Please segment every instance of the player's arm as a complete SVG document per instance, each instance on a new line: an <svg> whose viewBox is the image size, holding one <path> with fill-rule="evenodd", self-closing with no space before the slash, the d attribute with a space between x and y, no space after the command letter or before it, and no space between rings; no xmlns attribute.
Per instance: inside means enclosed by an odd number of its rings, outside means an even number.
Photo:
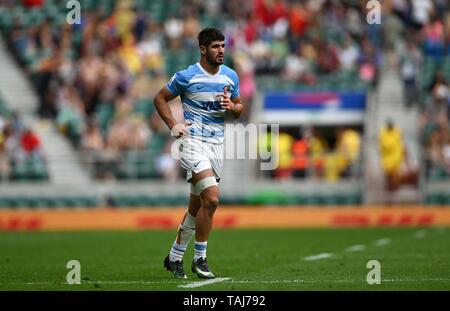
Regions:
<svg viewBox="0 0 450 311"><path fill-rule="evenodd" d="M156 96L154 100L154 105L158 113L163 120L169 128L170 129L172 129L176 124L177 123L172 113L168 104L168 103L176 97L166 88L168 87L163 87Z"/></svg>
<svg viewBox="0 0 450 311"><path fill-rule="evenodd" d="M235 98L231 99L232 103L234 104L234 108L231 110L233 115L235 118L239 118L244 108L244 106L241 102L241 101L240 97Z"/></svg>
<svg viewBox="0 0 450 311"><path fill-rule="evenodd" d="M156 96L154 100L154 105L158 113L163 120L171 131L172 135L178 138L187 135L187 130L186 125L190 124L178 124L173 115L170 108L168 103L177 97L171 93L165 85L159 92Z"/></svg>

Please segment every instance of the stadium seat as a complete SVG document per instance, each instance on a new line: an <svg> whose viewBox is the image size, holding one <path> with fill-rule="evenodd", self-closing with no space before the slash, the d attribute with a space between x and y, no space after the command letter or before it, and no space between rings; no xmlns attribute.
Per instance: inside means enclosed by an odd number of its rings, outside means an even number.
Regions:
<svg viewBox="0 0 450 311"><path fill-rule="evenodd" d="M427 204L434 205L439 205L444 203L445 201L445 199L443 195L439 193L431 193L433 194L428 194L426 201L427 201Z"/></svg>
<svg viewBox="0 0 450 311"><path fill-rule="evenodd" d="M4 197L0 197L0 208L9 207L9 202L8 198Z"/></svg>
<svg viewBox="0 0 450 311"><path fill-rule="evenodd" d="M326 205L337 205L341 202L340 201L339 195L335 194L332 194L324 196L323 200Z"/></svg>
<svg viewBox="0 0 450 311"><path fill-rule="evenodd" d="M356 193L352 194L350 194L346 195L346 197L345 201L350 205L360 205L362 202L362 198L360 194Z"/></svg>
<svg viewBox="0 0 450 311"><path fill-rule="evenodd" d="M315 194L311 195L307 195L306 198L306 205L317 205L321 204L322 200L322 197L320 195L316 195Z"/></svg>
<svg viewBox="0 0 450 311"><path fill-rule="evenodd" d="M307 204L307 200L305 196L303 195L299 195L301 196L297 196L296 199L296 203L299 205L305 205Z"/></svg>

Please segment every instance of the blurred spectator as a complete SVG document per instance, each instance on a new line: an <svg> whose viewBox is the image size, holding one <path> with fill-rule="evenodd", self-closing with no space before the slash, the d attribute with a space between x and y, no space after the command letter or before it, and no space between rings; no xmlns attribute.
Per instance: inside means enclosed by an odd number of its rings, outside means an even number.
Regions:
<svg viewBox="0 0 450 311"><path fill-rule="evenodd" d="M450 175L450 135L447 133L446 137L444 137L443 142L442 152L443 158L443 165L446 172L446 173Z"/></svg>
<svg viewBox="0 0 450 311"><path fill-rule="evenodd" d="M0 115L0 181L11 180L18 178L17 172L20 171L21 177L26 178L35 174L35 168L40 167L45 172L45 155L42 149L40 138L34 130L28 125L24 125L20 117L17 113L13 112L4 116Z"/></svg>
<svg viewBox="0 0 450 311"><path fill-rule="evenodd" d="M56 123L58 126L60 131L68 136L75 145L78 145L85 127L85 116L84 105L77 91L74 87L65 85L59 91L58 96L58 100L57 104L59 108L58 114L56 119Z"/></svg>
<svg viewBox="0 0 450 311"><path fill-rule="evenodd" d="M321 177L323 174L324 164L326 151L328 150L328 145L321 135L317 130L311 129L311 131L306 134L308 138L308 143L310 152L312 168L313 168L313 177Z"/></svg>
<svg viewBox="0 0 450 311"><path fill-rule="evenodd" d="M413 0L411 1L412 5L412 15L414 24L417 28L421 28L429 22L429 16L434 7L433 2L430 0Z"/></svg>
<svg viewBox="0 0 450 311"><path fill-rule="evenodd" d="M434 11L431 15L431 22L424 25L422 36L423 37L425 52L428 56L439 58L443 57L445 53L445 40L444 25L442 21Z"/></svg>
<svg viewBox="0 0 450 311"><path fill-rule="evenodd" d="M422 58L419 49L415 46L411 40L407 40L404 52L400 55L400 71L403 82L404 92L404 102L405 106L410 107L418 105L419 95L419 74L421 66Z"/></svg>
<svg viewBox="0 0 450 311"><path fill-rule="evenodd" d="M444 74L442 71L438 71L436 75L435 79L431 86L431 92L433 97L433 101L434 101L443 105L444 106L448 105L450 96L449 86Z"/></svg>
<svg viewBox="0 0 450 311"><path fill-rule="evenodd" d="M358 56L360 52L358 47L353 41L350 36L346 36L344 40L343 44L339 53L339 62L343 70L351 70L355 69Z"/></svg>
<svg viewBox="0 0 450 311"><path fill-rule="evenodd" d="M104 140L102 136L101 131L97 124L96 124L94 120L89 120L88 124L84 133L83 136L81 144L81 148L86 151L99 151L103 149L104 149L105 145Z"/></svg>
<svg viewBox="0 0 450 311"><path fill-rule="evenodd" d="M323 172L324 174L324 180L328 182L335 182L339 180L341 176L341 173L344 167L346 159L344 155L338 151L328 150L324 158Z"/></svg>
<svg viewBox="0 0 450 311"><path fill-rule="evenodd" d="M293 173L294 177L298 177L302 178L307 177L308 171L309 162L308 151L308 143L306 139L302 137L294 141L292 148L292 164L294 172Z"/></svg>
<svg viewBox="0 0 450 311"><path fill-rule="evenodd" d="M378 82L379 73L379 69L381 62L381 56L379 52L373 45L369 39L364 38L362 42L362 46L360 54L358 58L359 70L359 75L360 79L369 83L373 85L373 86L377 86Z"/></svg>
<svg viewBox="0 0 450 311"><path fill-rule="evenodd" d="M9 135L8 130L4 123L3 118L2 121L2 125L0 128L0 177L0 181L8 178L10 171L10 159L9 159L6 147L6 141Z"/></svg>
<svg viewBox="0 0 450 311"><path fill-rule="evenodd" d="M148 70L155 71L161 71L163 68L162 42L162 38L160 32L158 23L151 23L149 27L149 31L145 34L143 40L138 44L138 48L137 52L142 60L142 62Z"/></svg>
<svg viewBox="0 0 450 311"><path fill-rule="evenodd" d="M338 70L340 66L337 49L333 44L319 40L315 43L316 45L316 50L318 53L318 74L325 74L332 73Z"/></svg>
<svg viewBox="0 0 450 311"><path fill-rule="evenodd" d="M304 35L308 27L310 16L309 10L304 6L303 2L297 1L293 3L289 13L289 22L290 30L294 37L298 38Z"/></svg>
<svg viewBox="0 0 450 311"><path fill-rule="evenodd" d="M27 7L39 7L43 5L44 1L45 0L22 0L23 5Z"/></svg>
<svg viewBox="0 0 450 311"><path fill-rule="evenodd" d="M341 167L340 174L346 177L355 176L358 162L360 154L361 144L361 139L360 135L356 130L349 128L338 128L336 138L337 136L336 149L337 153L340 157L340 165Z"/></svg>
<svg viewBox="0 0 450 311"><path fill-rule="evenodd" d="M292 147L294 142L294 138L290 134L286 132L280 131L279 137L277 143L272 146L276 155L278 156L278 166L275 172L276 179L287 179L291 178L293 173L292 160Z"/></svg>
<svg viewBox="0 0 450 311"><path fill-rule="evenodd" d="M449 92L448 85L444 76L442 72L438 72L434 80L429 89L431 97L427 102L420 119L420 127L424 134L426 136L429 129L444 128L448 128L449 114L448 104ZM425 137L425 143L427 143L427 138Z"/></svg>
<svg viewBox="0 0 450 311"><path fill-rule="evenodd" d="M441 169L446 169L446 159L444 155L443 144L446 137L442 135L442 131L435 131L430 136L427 148L426 157L432 166Z"/></svg>
<svg viewBox="0 0 450 311"><path fill-rule="evenodd" d="M33 130L27 127L28 128L25 128L21 135L21 141L20 139L21 147L26 157L31 157L35 154L37 154L41 152L41 144L40 140L36 134Z"/></svg>
<svg viewBox="0 0 450 311"><path fill-rule="evenodd" d="M286 17L288 12L287 8L284 1L278 0L254 0L254 8L256 16L266 27L272 25L280 18Z"/></svg>
<svg viewBox="0 0 450 311"><path fill-rule="evenodd" d="M390 192L397 190L401 186L407 184L412 184L417 186L418 174L416 170L410 166L402 135L401 129L394 125L393 120L387 120L385 127L381 128L379 134L379 143L381 163L385 178L386 184L386 189Z"/></svg>

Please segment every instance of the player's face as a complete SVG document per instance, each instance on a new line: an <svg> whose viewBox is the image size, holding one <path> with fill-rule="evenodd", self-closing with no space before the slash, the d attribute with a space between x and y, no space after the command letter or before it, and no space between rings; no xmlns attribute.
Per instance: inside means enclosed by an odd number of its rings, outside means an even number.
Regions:
<svg viewBox="0 0 450 311"><path fill-rule="evenodd" d="M206 59L211 65L218 66L224 63L224 59L225 45L224 41L213 41L208 47L206 50Z"/></svg>

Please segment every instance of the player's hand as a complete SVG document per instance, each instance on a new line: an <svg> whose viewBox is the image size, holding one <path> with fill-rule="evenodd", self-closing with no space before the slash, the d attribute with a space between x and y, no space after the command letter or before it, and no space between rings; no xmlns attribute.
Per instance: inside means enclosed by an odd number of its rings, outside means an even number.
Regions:
<svg viewBox="0 0 450 311"><path fill-rule="evenodd" d="M235 107L234 103L232 102L227 93L228 89L228 87L227 85L224 89L224 93L216 95L219 97L221 97L221 105L222 109L234 111Z"/></svg>
<svg viewBox="0 0 450 311"><path fill-rule="evenodd" d="M172 127L171 132L171 136L173 136L177 138L185 137L189 135L188 126L189 126L193 123L192 122L188 120L183 123L179 123Z"/></svg>

